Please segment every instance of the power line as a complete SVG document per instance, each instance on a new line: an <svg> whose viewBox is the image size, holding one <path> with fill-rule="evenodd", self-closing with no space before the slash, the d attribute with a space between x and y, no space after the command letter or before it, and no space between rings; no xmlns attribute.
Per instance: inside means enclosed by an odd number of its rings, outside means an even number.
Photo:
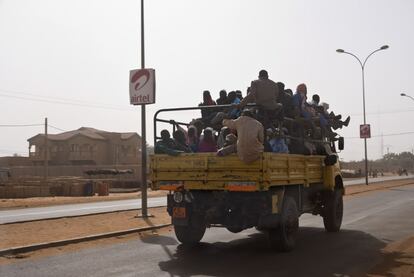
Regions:
<svg viewBox="0 0 414 277"><path fill-rule="evenodd" d="M45 124L0 124L0 127L29 127L38 126L42 126Z"/></svg>
<svg viewBox="0 0 414 277"><path fill-rule="evenodd" d="M97 103L95 102L87 101L75 99L66 98L53 96L30 93L19 91L10 90L0 89L0 91L7 93L20 94L32 96L40 98L53 99L66 101L75 102L86 104L91 104L93 105Z"/></svg>
<svg viewBox="0 0 414 277"><path fill-rule="evenodd" d="M48 127L52 127L52 128L63 132L67 132L67 130L64 130L62 129L49 124L48 123Z"/></svg>
<svg viewBox="0 0 414 277"><path fill-rule="evenodd" d="M414 109L410 109L406 110L388 110L376 112L368 113L365 114L369 115L376 115L391 114L395 114L409 112L414 112ZM350 116L362 116L362 114L360 113L356 114L350 114Z"/></svg>
<svg viewBox="0 0 414 277"><path fill-rule="evenodd" d="M0 127L27 127L40 126L44 126L44 124L0 124ZM58 127L48 124L48 127L50 127L57 130L64 132L67 132L67 130L62 129Z"/></svg>
<svg viewBox="0 0 414 277"><path fill-rule="evenodd" d="M128 106L124 108L120 107L109 106L95 105L76 103L74 103L56 100L39 99L30 97L17 96L8 94L0 93L0 97L14 98L16 99L32 101L49 103L66 105L84 107L95 108L111 110L126 111L130 112L131 111Z"/></svg>
<svg viewBox="0 0 414 277"><path fill-rule="evenodd" d="M382 137L394 136L407 135L414 134L414 132L403 132L399 133L393 133L389 134L375 135L371 136L371 138L377 137L381 137L384 136ZM346 139L358 139L361 137L346 137Z"/></svg>

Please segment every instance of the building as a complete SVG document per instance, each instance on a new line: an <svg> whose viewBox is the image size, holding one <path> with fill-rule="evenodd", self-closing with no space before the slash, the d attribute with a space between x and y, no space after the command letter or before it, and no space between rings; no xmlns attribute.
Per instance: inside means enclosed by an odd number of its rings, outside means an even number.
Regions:
<svg viewBox="0 0 414 277"><path fill-rule="evenodd" d="M123 133L109 132L86 127L82 127L78 129L58 134L49 134L47 137L47 146L49 150L49 165L114 165L139 164L141 160L141 137L136 133ZM44 134L39 134L28 139L29 145L29 157L33 165L43 165L45 160L46 153L45 149L46 139Z"/></svg>

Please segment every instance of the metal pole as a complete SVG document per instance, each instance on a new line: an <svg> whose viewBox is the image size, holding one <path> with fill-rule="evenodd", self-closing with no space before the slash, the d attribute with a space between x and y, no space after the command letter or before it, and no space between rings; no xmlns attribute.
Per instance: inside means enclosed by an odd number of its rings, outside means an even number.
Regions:
<svg viewBox="0 0 414 277"><path fill-rule="evenodd" d="M48 147L48 120L46 116L45 121L44 127L45 129L45 149L44 166L44 175L45 181L47 184L48 178L48 158L49 154Z"/></svg>
<svg viewBox="0 0 414 277"><path fill-rule="evenodd" d="M387 45L383 45L383 46L370 53L366 58L362 64L361 60L354 54L346 51L342 49L337 49L336 52L340 53L344 53L352 56L357 59L361 67L362 71L362 80L363 100L363 115L364 125L366 125L366 121L365 100L365 78L364 74L365 70L365 65L368 59L375 53L379 51L388 49L390 47ZM365 182L367 186L368 184L368 169L367 148L367 140L368 139L364 138L365 159Z"/></svg>
<svg viewBox="0 0 414 277"><path fill-rule="evenodd" d="M141 204L142 212L142 217L148 217L147 206L147 166L146 131L146 107L144 103L141 107L141 148L142 156L141 161L142 167L142 171L141 178L142 176L141 192L141 196L142 206ZM144 69L145 67L145 55L144 32L144 0L141 0L141 68Z"/></svg>
<svg viewBox="0 0 414 277"><path fill-rule="evenodd" d="M363 98L363 118L364 126L366 123L366 117L365 100L365 79L364 75L365 69L364 71L364 66L362 66L362 80ZM367 150L367 140L368 139L364 138L365 160L365 184L368 185L368 167Z"/></svg>

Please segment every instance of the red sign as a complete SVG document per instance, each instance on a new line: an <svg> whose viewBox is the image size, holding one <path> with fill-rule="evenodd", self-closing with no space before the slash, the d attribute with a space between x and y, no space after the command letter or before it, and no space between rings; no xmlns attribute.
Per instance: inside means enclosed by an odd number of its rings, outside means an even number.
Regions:
<svg viewBox="0 0 414 277"><path fill-rule="evenodd" d="M360 125L360 138L371 138L371 133L370 124L364 124Z"/></svg>

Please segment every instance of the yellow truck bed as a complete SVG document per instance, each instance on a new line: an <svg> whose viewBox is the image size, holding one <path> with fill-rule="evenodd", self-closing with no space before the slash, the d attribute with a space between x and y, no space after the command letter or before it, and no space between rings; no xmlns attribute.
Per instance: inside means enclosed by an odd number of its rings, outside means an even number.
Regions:
<svg viewBox="0 0 414 277"><path fill-rule="evenodd" d="M261 159L250 164L246 164L240 160L235 154L223 157L219 157L214 153L190 153L177 156L172 156L161 154L156 154L151 157L151 167L150 165L152 186L153 190L175 190L179 188L184 188L188 190L218 190L241 191L265 191L274 186L303 184L305 186L316 183L323 183L325 187L333 189L335 185L335 177L339 172L339 165L325 166L324 161L325 156L314 156L290 154L267 153L263 153Z"/></svg>

